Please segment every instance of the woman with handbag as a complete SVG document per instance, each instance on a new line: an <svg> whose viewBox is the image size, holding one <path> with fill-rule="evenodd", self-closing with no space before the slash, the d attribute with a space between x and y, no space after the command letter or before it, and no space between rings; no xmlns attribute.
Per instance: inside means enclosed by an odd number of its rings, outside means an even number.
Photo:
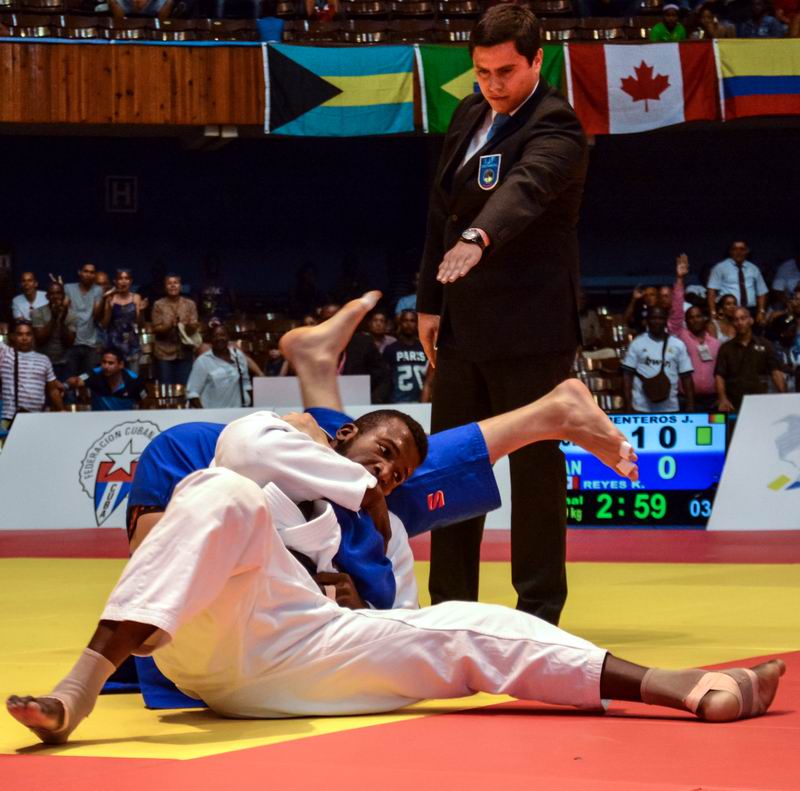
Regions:
<svg viewBox="0 0 800 791"><path fill-rule="evenodd" d="M154 303L152 318L155 339L153 351L156 362L156 377L160 383L171 385L185 385L191 372L195 349L203 341L199 334L199 324L197 308L194 301L181 295L181 277L170 273L164 279L164 288L165 296Z"/></svg>

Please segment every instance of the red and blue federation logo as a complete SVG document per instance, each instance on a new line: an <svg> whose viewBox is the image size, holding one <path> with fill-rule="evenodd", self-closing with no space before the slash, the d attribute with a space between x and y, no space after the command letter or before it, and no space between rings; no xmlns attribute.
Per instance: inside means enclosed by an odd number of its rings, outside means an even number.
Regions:
<svg viewBox="0 0 800 791"><path fill-rule="evenodd" d="M130 491L140 455L149 443L161 430L156 424L149 421L131 421L113 426L92 444L81 463L80 482L85 493L93 500L96 524L101 527L126 499Z"/></svg>

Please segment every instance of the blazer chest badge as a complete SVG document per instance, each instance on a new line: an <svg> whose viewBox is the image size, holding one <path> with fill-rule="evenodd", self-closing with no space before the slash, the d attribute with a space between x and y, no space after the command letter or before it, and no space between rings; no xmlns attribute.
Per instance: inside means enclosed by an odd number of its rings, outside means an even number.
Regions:
<svg viewBox="0 0 800 791"><path fill-rule="evenodd" d="M481 189L486 190L491 190L496 186L499 180L501 160L502 154L480 156L479 165L478 184Z"/></svg>

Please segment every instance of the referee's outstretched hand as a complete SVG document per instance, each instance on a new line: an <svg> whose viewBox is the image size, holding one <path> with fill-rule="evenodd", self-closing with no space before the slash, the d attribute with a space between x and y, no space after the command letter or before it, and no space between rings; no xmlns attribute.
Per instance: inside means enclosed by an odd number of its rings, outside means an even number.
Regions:
<svg viewBox="0 0 800 791"><path fill-rule="evenodd" d="M483 251L479 245L460 241L445 254L438 270L437 280L444 284L451 283L464 276L480 261Z"/></svg>

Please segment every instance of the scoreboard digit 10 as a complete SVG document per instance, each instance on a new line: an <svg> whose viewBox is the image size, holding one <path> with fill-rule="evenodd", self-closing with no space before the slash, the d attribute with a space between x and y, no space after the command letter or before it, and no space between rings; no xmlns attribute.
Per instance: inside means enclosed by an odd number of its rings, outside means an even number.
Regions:
<svg viewBox="0 0 800 791"><path fill-rule="evenodd" d="M722 473L727 444L725 415L721 414L612 414L608 416L628 438L639 458L639 481L634 482L618 476L588 452L570 443L560 443L566 459L567 483L567 518L570 525L613 526L705 525L710 515L714 494Z"/></svg>

